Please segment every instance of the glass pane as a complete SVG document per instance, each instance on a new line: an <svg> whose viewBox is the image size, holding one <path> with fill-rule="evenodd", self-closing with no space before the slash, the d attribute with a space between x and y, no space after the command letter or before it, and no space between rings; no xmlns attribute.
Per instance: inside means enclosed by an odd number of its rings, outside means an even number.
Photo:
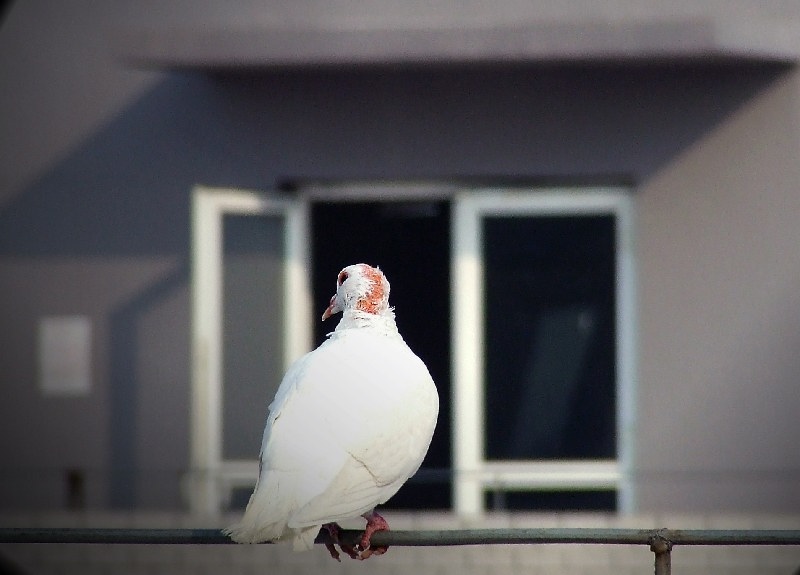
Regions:
<svg viewBox="0 0 800 575"><path fill-rule="evenodd" d="M222 393L223 415L222 459L257 459L268 406L280 382L283 371L283 283L284 223L281 216L226 215L223 220L223 378Z"/></svg>
<svg viewBox="0 0 800 575"><path fill-rule="evenodd" d="M616 509L617 501L617 492L612 490L552 491L508 491L499 490L487 492L484 497L484 505L485 509L500 511L505 510L570 511L610 511Z"/></svg>
<svg viewBox="0 0 800 575"><path fill-rule="evenodd" d="M488 217L484 220L486 339L486 459L497 460L614 458L616 454L615 392L615 249L613 216L577 216L527 217Z"/></svg>

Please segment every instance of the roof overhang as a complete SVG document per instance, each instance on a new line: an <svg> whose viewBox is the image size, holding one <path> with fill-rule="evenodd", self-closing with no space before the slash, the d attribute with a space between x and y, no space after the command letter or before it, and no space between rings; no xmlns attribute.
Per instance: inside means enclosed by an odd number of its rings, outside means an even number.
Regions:
<svg viewBox="0 0 800 575"><path fill-rule="evenodd" d="M800 59L800 23L789 20L724 20L699 17L689 19L590 21L538 21L499 25L413 26L384 28L368 26L282 26L253 23L222 26L218 28L196 25L123 29L116 34L113 41L117 55L127 64L145 68L217 70L221 69L303 67L317 66L580 62L734 61L793 63Z"/></svg>

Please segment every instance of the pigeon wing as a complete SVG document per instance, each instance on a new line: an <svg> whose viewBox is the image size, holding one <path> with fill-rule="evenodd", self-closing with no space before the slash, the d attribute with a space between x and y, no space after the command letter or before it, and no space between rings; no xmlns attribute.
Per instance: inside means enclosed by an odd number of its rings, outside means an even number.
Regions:
<svg viewBox="0 0 800 575"><path fill-rule="evenodd" d="M376 337L356 331L344 337L331 340L316 350L286 394L278 393L270 417L272 421L271 439L265 433L264 450L265 465L272 469L289 467L303 471L297 509L289 520L290 528L335 521L360 515L391 497L418 468L427 450L438 413L438 397L427 369L399 338Z"/></svg>

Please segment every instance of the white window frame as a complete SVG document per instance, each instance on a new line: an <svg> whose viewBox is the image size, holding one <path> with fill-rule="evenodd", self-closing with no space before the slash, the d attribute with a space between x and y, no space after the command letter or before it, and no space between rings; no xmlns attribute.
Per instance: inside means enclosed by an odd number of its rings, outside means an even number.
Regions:
<svg viewBox="0 0 800 575"><path fill-rule="evenodd" d="M249 215L279 215L285 217L284 318L284 345L283 354L285 367L310 349L313 337L311 332L308 239L308 210L306 202L274 193L196 186L192 194L192 238L191 259L192 340L190 431L190 470L187 483L189 508L192 513L202 515L217 515L235 487L251 487L257 478L258 460L222 460L222 365L222 318L223 218L226 214Z"/></svg>
<svg viewBox="0 0 800 575"><path fill-rule="evenodd" d="M633 512L635 504L631 474L633 454L636 358L635 341L635 284L633 242L633 212L631 195L621 188L569 188L532 190L485 189L459 192L453 200L451 273L452 335L452 353L453 499L455 512L462 515L478 515L484 512L484 492L493 489L522 490L616 489L618 494L618 510L623 513ZM616 271L617 458L608 460L520 461L487 461L484 452L484 336L485 332L483 243L481 219L487 216L601 215L613 215L616 221Z"/></svg>

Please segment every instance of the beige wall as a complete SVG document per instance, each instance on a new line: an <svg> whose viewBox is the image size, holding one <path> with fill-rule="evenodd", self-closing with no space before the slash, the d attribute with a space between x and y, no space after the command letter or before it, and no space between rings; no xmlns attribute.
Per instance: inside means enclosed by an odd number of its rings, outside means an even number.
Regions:
<svg viewBox="0 0 800 575"><path fill-rule="evenodd" d="M118 21L145 18L135 2L75 1L68 8L43 1L15 3L0 31L0 101L11 124L0 140L0 385L6 402L0 403L0 463L15 476L0 502L44 507L61 505L65 467L97 469L113 459L151 466L158 475L136 500L140 506L178 506L177 476L186 463L188 374L188 193L194 183L267 188L287 179L508 177L537 180L637 182L637 242L640 295L640 366L635 474L640 509L800 509L800 449L796 448L800 363L800 142L799 73L767 66L547 66L522 69L346 70L219 79L126 70L105 49ZM97 383L89 400L49 402L36 393L35 325L41 314L82 312L95 321ZM54 474L50 485L24 492L16 487L32 483L15 472L24 463L28 469L46 467ZM607 16L665 10L663 2L613 3ZM242 10L214 14L197 10L192 18L243 17L257 5L246 1ZM798 10L796 3L758 3L769 17ZM107 503L106 488L90 486L99 506ZM567 4L556 16L568 18L585 2ZM503 3L506 14L520 10L523 3ZM124 449L110 449L109 428ZM176 17L187 12L178 4L168 4ZM693 10L682 0L675 13ZM722 2L703 4L721 12ZM467 12L482 13L476 3Z"/></svg>
<svg viewBox="0 0 800 575"><path fill-rule="evenodd" d="M0 30L0 109L4 110L4 125L0 132L0 207L56 163L71 153L91 135L150 87L162 74L122 68L108 48L120 11L119 2L99 2L92 0L76 0L66 3L41 0L13 3L4 16Z"/></svg>
<svg viewBox="0 0 800 575"><path fill-rule="evenodd" d="M643 509L707 509L730 507L780 510L800 505L800 448L797 441L800 417L800 143L800 75L796 71L768 87L675 158L642 186L637 198L641 335L638 461L639 502Z"/></svg>

